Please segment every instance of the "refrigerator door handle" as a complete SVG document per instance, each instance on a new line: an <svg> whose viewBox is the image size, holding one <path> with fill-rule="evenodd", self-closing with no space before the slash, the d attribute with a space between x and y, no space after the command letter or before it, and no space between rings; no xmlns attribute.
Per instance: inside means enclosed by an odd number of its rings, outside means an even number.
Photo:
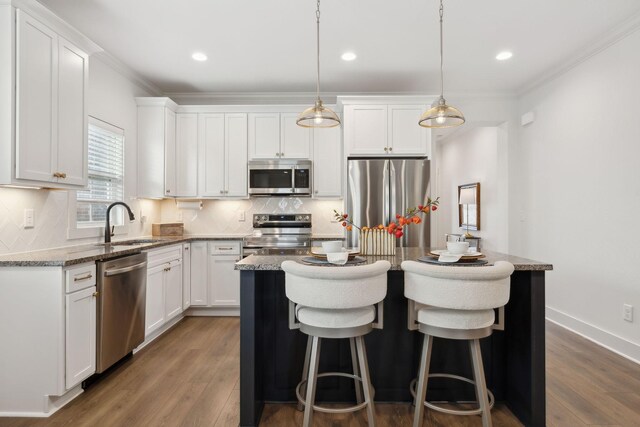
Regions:
<svg viewBox="0 0 640 427"><path fill-rule="evenodd" d="M395 167L393 161L388 160L389 174L388 190L389 194L385 198L388 205L387 212L385 213L388 223L395 220L395 213L397 215L396 196L398 189L396 185L396 172Z"/></svg>
<svg viewBox="0 0 640 427"><path fill-rule="evenodd" d="M392 171L394 169L390 160L385 160L383 171L383 199L382 197L383 205L383 222L387 221L384 225L388 225L391 220L391 204L392 196L394 193L393 186L394 188L394 180Z"/></svg>

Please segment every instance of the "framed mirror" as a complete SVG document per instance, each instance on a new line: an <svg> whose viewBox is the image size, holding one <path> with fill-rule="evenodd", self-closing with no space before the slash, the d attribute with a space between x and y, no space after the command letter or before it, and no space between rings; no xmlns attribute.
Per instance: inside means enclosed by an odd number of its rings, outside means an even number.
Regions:
<svg viewBox="0 0 640 427"><path fill-rule="evenodd" d="M476 231L480 229L480 208L481 204L480 193L480 183L472 183L458 186L459 223L459 227L463 228L467 231L472 230Z"/></svg>

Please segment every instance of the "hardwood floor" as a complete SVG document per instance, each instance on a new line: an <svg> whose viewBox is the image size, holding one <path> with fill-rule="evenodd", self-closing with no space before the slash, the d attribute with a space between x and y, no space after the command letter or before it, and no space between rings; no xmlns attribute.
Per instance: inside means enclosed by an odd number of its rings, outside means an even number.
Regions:
<svg viewBox="0 0 640 427"><path fill-rule="evenodd" d="M234 427L238 425L239 411L239 318L224 318L190 317L123 364L68 405L49 418L0 418L0 427L123 426L193 426ZM640 426L640 366L633 363L551 323L547 323L547 425L552 427L597 425L618 426ZM261 425L268 427L296 427L302 424L302 414L296 411L294 405L266 405ZM398 404L377 404L376 409L378 426L410 426L412 417L411 406ZM363 411L355 414L338 415L317 413L314 419L316 426L367 426ZM427 410L424 426L481 426L480 417L461 417L449 416ZM498 405L492 410L494 426L521 426L506 407Z"/></svg>

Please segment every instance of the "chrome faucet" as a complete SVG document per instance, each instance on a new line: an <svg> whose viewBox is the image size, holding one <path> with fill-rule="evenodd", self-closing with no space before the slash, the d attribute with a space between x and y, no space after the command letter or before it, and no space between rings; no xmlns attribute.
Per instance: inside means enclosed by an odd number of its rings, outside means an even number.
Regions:
<svg viewBox="0 0 640 427"><path fill-rule="evenodd" d="M113 232L110 223L110 213L112 208L119 205L124 207L127 209L130 221L134 221L135 217L131 209L128 205L123 202L114 202L107 207L106 213L106 217L105 234L104 232L105 240L105 244L111 243L111 237L113 236Z"/></svg>

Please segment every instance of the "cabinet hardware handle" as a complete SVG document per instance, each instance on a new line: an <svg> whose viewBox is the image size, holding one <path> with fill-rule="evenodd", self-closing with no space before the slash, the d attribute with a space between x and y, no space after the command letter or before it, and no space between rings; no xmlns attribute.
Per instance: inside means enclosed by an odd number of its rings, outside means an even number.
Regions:
<svg viewBox="0 0 640 427"><path fill-rule="evenodd" d="M219 247L218 250L223 250L227 251L232 250L235 248L229 247Z"/></svg>
<svg viewBox="0 0 640 427"><path fill-rule="evenodd" d="M66 179L67 175L66 173L60 173L60 178L65 179Z"/></svg>
<svg viewBox="0 0 640 427"><path fill-rule="evenodd" d="M166 191L166 193L170 193L171 192L168 188Z"/></svg>
<svg viewBox="0 0 640 427"><path fill-rule="evenodd" d="M220 190L220 194L224 194L224 190Z"/></svg>
<svg viewBox="0 0 640 427"><path fill-rule="evenodd" d="M392 151L392 147L389 147L388 150L390 153Z"/></svg>
<svg viewBox="0 0 640 427"><path fill-rule="evenodd" d="M60 173L58 172L54 172L53 175L53 177L60 178Z"/></svg>
<svg viewBox="0 0 640 427"><path fill-rule="evenodd" d="M276 153L275 157L276 155L276 157L280 157L280 153Z"/></svg>
<svg viewBox="0 0 640 427"><path fill-rule="evenodd" d="M76 282L90 279L94 276L91 274L86 275L81 277L76 277L74 278L74 282Z"/></svg>
<svg viewBox="0 0 640 427"><path fill-rule="evenodd" d="M280 154L281 157L284 157L284 153L282 151Z"/></svg>
<svg viewBox="0 0 640 427"><path fill-rule="evenodd" d="M385 147L384 150L386 152L388 152L388 147Z"/></svg>
<svg viewBox="0 0 640 427"><path fill-rule="evenodd" d="M97 297L99 294L99 292L97 291L92 294L93 297Z"/></svg>

